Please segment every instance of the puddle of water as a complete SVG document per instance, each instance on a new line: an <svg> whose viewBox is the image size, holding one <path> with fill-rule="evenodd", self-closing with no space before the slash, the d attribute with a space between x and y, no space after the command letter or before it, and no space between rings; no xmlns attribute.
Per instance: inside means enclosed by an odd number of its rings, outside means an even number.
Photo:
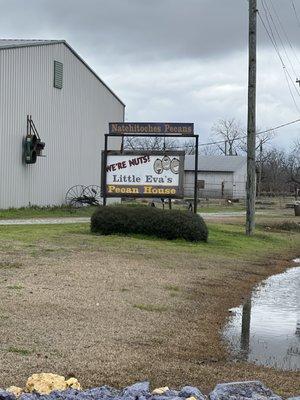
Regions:
<svg viewBox="0 0 300 400"><path fill-rule="evenodd" d="M223 333L225 341L229 344L233 357L242 360L257 364L271 367L282 370L287 370L300 371L300 266L291 269L282 274L272 276L254 290L250 299L242 306L230 310L233 314L225 328ZM300 263L300 259L294 262Z"/></svg>

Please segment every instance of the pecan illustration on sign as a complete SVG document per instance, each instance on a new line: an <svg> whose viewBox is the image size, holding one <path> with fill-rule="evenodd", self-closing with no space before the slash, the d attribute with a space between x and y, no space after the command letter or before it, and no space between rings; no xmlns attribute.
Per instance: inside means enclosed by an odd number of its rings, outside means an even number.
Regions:
<svg viewBox="0 0 300 400"><path fill-rule="evenodd" d="M179 172L179 159L175 158L173 158L170 165L171 170L174 174L178 174Z"/></svg>
<svg viewBox="0 0 300 400"><path fill-rule="evenodd" d="M154 163L153 170L154 168L155 173L160 174L163 172L163 164L161 159L156 159Z"/></svg>
<svg viewBox="0 0 300 400"><path fill-rule="evenodd" d="M171 165L171 160L169 156L164 156L162 160L162 165L164 170L169 170Z"/></svg>

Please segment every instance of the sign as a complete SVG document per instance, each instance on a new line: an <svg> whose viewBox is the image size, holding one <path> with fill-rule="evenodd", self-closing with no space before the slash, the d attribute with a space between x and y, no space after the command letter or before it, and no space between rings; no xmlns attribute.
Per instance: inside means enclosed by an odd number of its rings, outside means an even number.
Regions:
<svg viewBox="0 0 300 400"><path fill-rule="evenodd" d="M104 172L106 175L106 197L122 197L179 198L183 197L184 152L149 152L145 153L141 152L134 152L122 154L120 152L108 151L106 159L107 160Z"/></svg>
<svg viewBox="0 0 300 400"><path fill-rule="evenodd" d="M149 123L143 122L139 123L131 122L113 122L109 124L109 134L143 134L164 135L168 134L173 135L194 135L194 123Z"/></svg>

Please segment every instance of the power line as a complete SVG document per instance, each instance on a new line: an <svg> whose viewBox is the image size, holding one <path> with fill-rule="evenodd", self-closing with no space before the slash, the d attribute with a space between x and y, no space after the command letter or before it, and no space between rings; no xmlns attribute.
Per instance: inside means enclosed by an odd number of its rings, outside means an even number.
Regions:
<svg viewBox="0 0 300 400"><path fill-rule="evenodd" d="M276 33L284 50L286 56L290 64L296 79L297 75L292 62L288 54L274 20L269 8L265 1L261 0L264 11L269 30L261 14L258 9L258 15L267 34L278 56L282 66L285 79L287 83L289 92L293 102L297 111L300 112L299 106L298 106L291 88L291 84L300 98L300 94L298 88L295 83L295 79L293 79L290 73L280 52L278 45L271 23L272 22ZM296 60L300 63L300 59L299 59L285 30L273 3L271 1L271 5L281 28L281 29L293 52ZM300 20L297 13L293 0L291 0L293 8L300 26ZM245 0L248 4L249 4L249 0ZM290 85L289 80L291 81Z"/></svg>
<svg viewBox="0 0 300 400"><path fill-rule="evenodd" d="M299 89L295 83L297 76L291 60L289 57L278 29L273 18L269 8L264 0L261 0L263 5L267 20L271 33L269 31L263 19L261 14L259 12L259 16L266 31L268 35L281 62L286 82L287 82L289 92L297 112L299 112L299 108L295 100L290 83L288 82L288 78L291 82L292 86L299 97L300 97ZM282 46L286 56L290 64L296 79L293 79L285 63L281 54L270 23L268 16L269 15ZM278 14L275 8L271 2L272 7L279 22L281 29L284 33L288 42L289 42L290 46L294 53L296 59L298 59L296 54L285 30L282 24Z"/></svg>
<svg viewBox="0 0 300 400"><path fill-rule="evenodd" d="M285 53L288 60L291 66L296 79L297 75L283 43L283 41L277 28L269 8L265 1L261 0L264 11L266 16L266 20L269 27L269 30L261 14L258 9L258 15L267 34L278 56L282 66L284 75L288 88L291 97L296 110L300 113L299 107L295 99L289 80L291 81L292 85L296 92L300 98L300 94L294 80L291 75L280 52L275 35L274 34L271 22L272 21L275 30L283 48ZM293 52L296 59L300 65L300 61L285 30L273 3L271 1L271 5L281 28ZM300 26L300 20L297 13L293 0L291 0L293 8ZM245 0L248 4L249 4L249 0Z"/></svg>
<svg viewBox="0 0 300 400"><path fill-rule="evenodd" d="M285 79L289 78L298 96L300 97L300 94L294 80L293 79L287 67L279 50L277 45L276 38L274 42L274 40L271 33L270 33L262 16L260 12L258 10L258 15L267 34L276 52L281 63L282 67L284 71ZM297 110L297 112L299 112L299 108L292 93L291 88L289 83L287 81L288 85L289 91L291 95L293 102L294 103Z"/></svg>
<svg viewBox="0 0 300 400"><path fill-rule="evenodd" d="M293 0L291 0L293 10L297 21L300 28L300 19L296 8Z"/></svg>
<svg viewBox="0 0 300 400"><path fill-rule="evenodd" d="M300 114L300 110L294 96L289 82L287 73L286 68L283 68L284 73L286 81L288 86L289 92L291 96L296 109Z"/></svg>
<svg viewBox="0 0 300 400"><path fill-rule="evenodd" d="M274 30L277 35L283 50L287 60L290 65L290 66L295 77L296 78L297 78L297 74L294 67L292 62L289 56L282 38L276 23L275 22L273 16L267 3L266 4L264 0L261 0L266 17L273 39L273 41L276 43L276 47L279 52L279 48L272 29L271 24L273 24ZM275 11L275 15L276 14L279 21L279 25L280 25L282 30L285 31L280 20L278 15L273 5L272 6ZM270 17L270 22L269 20Z"/></svg>
<svg viewBox="0 0 300 400"><path fill-rule="evenodd" d="M272 1L271 3L271 6L278 21L282 31L293 53L296 60L299 64L300 66L300 60L295 50L294 46L293 46L288 34L282 23L278 13L276 10L276 8Z"/></svg>
<svg viewBox="0 0 300 400"><path fill-rule="evenodd" d="M279 48L277 42L277 41L274 34L273 29L270 22L269 18L269 14L267 11L266 6L263 0L262 0L262 4L266 18L266 21L269 27L268 33L273 45L275 48L277 52L279 52ZM262 18L261 14L259 14L260 16L260 18ZM265 29L267 30L267 28L265 25Z"/></svg>
<svg viewBox="0 0 300 400"><path fill-rule="evenodd" d="M260 135L278 130L283 128L294 124L300 122L300 118L295 120L294 120L265 130L257 132L256 135ZM216 141L204 143L200 143L199 142L198 147L211 146L211 145L224 144L225 140L218 140L220 141ZM247 135L246 135L235 138L229 140L231 141L235 141L245 139L247 138ZM182 146L175 146L172 144L171 148L182 148ZM193 148L196 147L193 144L189 145L184 146ZM182 136L181 139L184 139L184 136ZM162 138L163 140L163 135Z"/></svg>
<svg viewBox="0 0 300 400"><path fill-rule="evenodd" d="M258 132L257 134L261 134L270 132L271 131L277 130L290 125L294 124L298 122L300 122L300 118L295 120L294 120L277 126L273 128L268 129L263 131Z"/></svg>
<svg viewBox="0 0 300 400"><path fill-rule="evenodd" d="M264 0L261 0L264 10L269 28L271 32L272 39L272 43L274 46L277 53L280 53L279 47L271 26L272 23L274 28L274 29L279 39L280 43L285 55L287 60L290 65L295 78L297 77L297 74L290 58L287 51L282 38L274 20L271 12L268 6L265 2ZM282 54L280 58L285 67L288 68L283 60ZM280 19L279 18L278 14L276 14L278 19ZM264 25L265 29L267 29L266 25ZM261 14L260 13L260 18L262 18ZM284 29L283 26L282 29Z"/></svg>
<svg viewBox="0 0 300 400"><path fill-rule="evenodd" d="M287 126L289 126L298 122L300 122L300 118L295 120L294 120L265 130L257 132L256 134L257 136L263 134L271 132L278 130ZM224 143L224 140L219 140L221 141L218 141L206 143L199 144L199 146L205 146L219 144ZM231 141L233 141L245 139L247 138L247 135L231 139Z"/></svg>
<svg viewBox="0 0 300 400"><path fill-rule="evenodd" d="M288 78L290 79L293 85L299 96L300 96L296 85L290 74L281 54L279 50L275 36L269 20L268 15L269 14L274 26L277 33L284 48L283 42L276 26L274 20L270 11L266 3L262 0L261 0L266 16L267 22L271 30L269 31L263 18L258 9L258 15L267 34L278 56L282 66L284 72L285 78L287 82L288 88L294 104L299 113L299 108L296 102L293 94L291 88L289 81L288 83ZM291 48L293 47L283 26L281 22L278 14L272 2L271 3L272 7L279 22L282 30L284 32L285 36L289 43ZM300 119L291 122L291 123L284 124L276 128L272 129L262 132L256 134L264 133L281 128L300 121ZM300 27L300 20L293 0L291 0L292 5L298 22ZM295 52L295 57L300 61L297 56ZM245 0L248 4L249 4L249 0Z"/></svg>

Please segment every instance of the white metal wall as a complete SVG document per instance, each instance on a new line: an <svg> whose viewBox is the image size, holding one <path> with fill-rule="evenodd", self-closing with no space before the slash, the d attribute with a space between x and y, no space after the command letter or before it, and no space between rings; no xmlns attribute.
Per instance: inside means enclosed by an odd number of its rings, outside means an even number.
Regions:
<svg viewBox="0 0 300 400"><path fill-rule="evenodd" d="M234 176L234 181L235 185L234 188L236 195L235 197L238 198L246 198L246 192L247 172L247 163L245 163L238 169L240 170L235 171Z"/></svg>
<svg viewBox="0 0 300 400"><path fill-rule="evenodd" d="M199 196L205 197L216 198L220 198L222 195L222 183L224 183L223 192L224 197L244 199L246 195L246 176L244 173L244 166L239 173L227 172L198 172L198 180L205 180L205 188L199 190ZM194 172L189 171L185 171L184 178L184 195L187 197L192 197L194 193Z"/></svg>
<svg viewBox="0 0 300 400"><path fill-rule="evenodd" d="M17 207L30 205L51 205L63 203L66 190L74 184L100 184L101 168L101 151L104 146L104 133L108 133L108 121L123 121L124 107L116 98L84 65L64 44L1 50L0 51L0 208ZM26 134L26 114L31 114L42 140L46 143L45 158L39 157L35 165L22 164L22 140ZM53 84L53 60L62 61L64 68L63 89L54 89Z"/></svg>

